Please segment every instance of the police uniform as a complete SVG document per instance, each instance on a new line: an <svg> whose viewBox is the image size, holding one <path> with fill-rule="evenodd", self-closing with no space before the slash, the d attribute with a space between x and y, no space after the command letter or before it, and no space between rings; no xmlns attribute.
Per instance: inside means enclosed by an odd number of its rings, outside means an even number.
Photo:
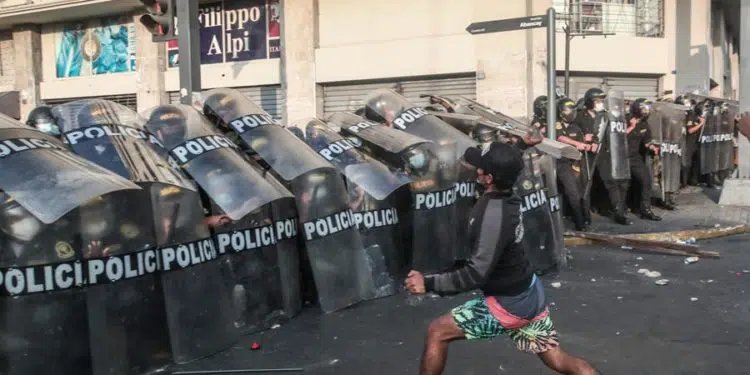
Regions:
<svg viewBox="0 0 750 375"><path fill-rule="evenodd" d="M641 153L642 149L641 146L645 147L653 143L653 139L649 128L646 121L637 118L634 128L627 134L628 146L628 154L631 176L633 183L640 188L640 199L639 204L640 212L640 216L645 219L658 221L662 219L651 212L651 177L646 166L644 158L645 155ZM627 123L630 128L630 122L632 119Z"/></svg>
<svg viewBox="0 0 750 375"><path fill-rule="evenodd" d="M586 221L590 220L590 208L587 204L588 200L584 200L582 196L581 175L582 170L581 165L583 162L565 158L561 158L557 163L557 177L563 188L563 194L566 201L569 202L572 212L574 222L577 230L584 230ZM561 121L556 123L556 131L560 142L559 137L563 136L579 142L584 142L584 135L577 123L569 124Z"/></svg>
<svg viewBox="0 0 750 375"><path fill-rule="evenodd" d="M695 130L704 119L693 111L690 111L686 118L686 131L685 146L683 158L681 178L681 183L683 186L692 185L697 185L700 174L699 150L700 130ZM696 131L691 134L691 130Z"/></svg>
<svg viewBox="0 0 750 375"><path fill-rule="evenodd" d="M591 193L585 194L585 188L593 176L594 160L596 153L592 152L582 152L582 158L579 164L581 168L580 174L581 184L584 187L581 192L583 200L582 204L586 222L591 223L591 204L592 200ZM588 110L580 110L574 123L582 133L582 140L587 135L593 135L593 140L585 143L591 144L598 143L598 131L596 127L595 117L592 117Z"/></svg>

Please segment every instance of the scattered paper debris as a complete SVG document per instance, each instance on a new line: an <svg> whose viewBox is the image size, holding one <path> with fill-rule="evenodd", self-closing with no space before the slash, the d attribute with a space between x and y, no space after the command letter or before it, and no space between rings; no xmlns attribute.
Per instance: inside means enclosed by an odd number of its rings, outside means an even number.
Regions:
<svg viewBox="0 0 750 375"><path fill-rule="evenodd" d="M746 273L750 273L750 270L743 270L742 272L748 274Z"/></svg>
<svg viewBox="0 0 750 375"><path fill-rule="evenodd" d="M657 285L664 286L668 284L669 282L669 280L665 279L662 279L655 281L656 286Z"/></svg>
<svg viewBox="0 0 750 375"><path fill-rule="evenodd" d="M550 284L553 288L559 288L563 285L559 282L554 282Z"/></svg>
<svg viewBox="0 0 750 375"><path fill-rule="evenodd" d="M501 372L505 372L505 370L503 366L501 365L500 364L498 368Z"/></svg>
<svg viewBox="0 0 750 375"><path fill-rule="evenodd" d="M631 250L633 249L633 247L622 245L621 247L622 249Z"/></svg>
<svg viewBox="0 0 750 375"><path fill-rule="evenodd" d="M279 324L273 324L275 325L271 326L271 329L277 329L281 327L281 325Z"/></svg>
<svg viewBox="0 0 750 375"><path fill-rule="evenodd" d="M691 302L695 302L698 301L698 298L694 297L691 297L690 300Z"/></svg>
<svg viewBox="0 0 750 375"><path fill-rule="evenodd" d="M639 261L643 260L643 257L640 257L640 256L635 259Z"/></svg>
<svg viewBox="0 0 750 375"><path fill-rule="evenodd" d="M708 281L707 279L707 283L712 283L715 281L713 279L709 279Z"/></svg>
<svg viewBox="0 0 750 375"><path fill-rule="evenodd" d="M689 257L684 260L685 265L686 264L691 264L695 263L699 261L699 258L697 257Z"/></svg>
<svg viewBox="0 0 750 375"><path fill-rule="evenodd" d="M615 335L618 335L619 337L620 333L619 331L615 333L617 334Z"/></svg>
<svg viewBox="0 0 750 375"><path fill-rule="evenodd" d="M622 300L624 298L622 296L618 296L617 298L618 300Z"/></svg>
<svg viewBox="0 0 750 375"><path fill-rule="evenodd" d="M592 282L596 282L596 279L592 278L591 281Z"/></svg>
<svg viewBox="0 0 750 375"><path fill-rule="evenodd" d="M719 228L722 226L719 224L715 224L714 226L715 228Z"/></svg>
<svg viewBox="0 0 750 375"><path fill-rule="evenodd" d="M697 241L695 237L691 237L685 241L689 244L695 244Z"/></svg>
<svg viewBox="0 0 750 375"><path fill-rule="evenodd" d="M649 272L649 270L644 268L640 269L638 271L639 274L645 274Z"/></svg>
<svg viewBox="0 0 750 375"><path fill-rule="evenodd" d="M656 271L648 271L645 275L650 278L657 278L662 276L662 274L660 272Z"/></svg>

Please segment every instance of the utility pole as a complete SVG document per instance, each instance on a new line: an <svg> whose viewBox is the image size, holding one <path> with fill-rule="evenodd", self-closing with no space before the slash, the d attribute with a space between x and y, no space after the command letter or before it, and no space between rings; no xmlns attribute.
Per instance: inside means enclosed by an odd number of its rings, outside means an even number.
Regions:
<svg viewBox="0 0 750 375"><path fill-rule="evenodd" d="M199 46L198 0L140 0L149 13L141 16L139 20L152 34L152 42L159 43L174 40L178 40L180 91L180 103L191 106L194 94L201 92L201 80Z"/></svg>

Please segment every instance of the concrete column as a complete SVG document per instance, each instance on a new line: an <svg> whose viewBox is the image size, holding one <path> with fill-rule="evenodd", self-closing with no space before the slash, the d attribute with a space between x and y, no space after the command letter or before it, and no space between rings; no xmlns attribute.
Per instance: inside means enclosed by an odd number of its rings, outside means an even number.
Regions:
<svg viewBox="0 0 750 375"><path fill-rule="evenodd" d="M477 98L479 102L497 109L513 117L531 118L530 108L534 97L545 93L546 77L545 73L546 59L546 49L545 28L529 30L473 35L475 46L477 66ZM472 22L522 17L539 14L543 15L550 3L548 0L503 1L503 6L498 6L497 0L472 0L474 15Z"/></svg>
<svg viewBox="0 0 750 375"><path fill-rule="evenodd" d="M286 97L283 119L284 123L291 123L304 118L322 115L322 111L318 113L320 105L318 100L320 90L316 82L315 67L315 48L318 43L317 16L317 0L282 0L281 40L281 78Z"/></svg>
<svg viewBox="0 0 750 375"><path fill-rule="evenodd" d="M725 180L719 203L725 205L750 206L750 144L747 138L741 135L739 136L739 165L738 178L734 178ZM750 54L746 54L739 57L739 68L740 66L739 79L740 87L750 85ZM750 25L746 22L742 22L740 26L740 50L746 50L750 49ZM750 111L750 91L746 90L741 90L739 100L740 112L745 112ZM750 0L741 0L741 15L740 19L750 19Z"/></svg>
<svg viewBox="0 0 750 375"><path fill-rule="evenodd" d="M666 91L670 90L674 92L676 80L675 72L676 68L676 35L677 29L676 18L677 0L665 0L663 5L664 13L663 27L665 40L674 41L674 42L668 44L668 70L660 80L660 96Z"/></svg>
<svg viewBox="0 0 750 375"><path fill-rule="evenodd" d="M688 91L698 90L704 94L709 94L709 78L711 71L711 57L712 51L711 47L710 28L711 4L710 0L677 1L676 19L681 21L677 23L676 42L676 68L677 72L676 81L676 90L678 94Z"/></svg>
<svg viewBox="0 0 750 375"><path fill-rule="evenodd" d="M165 43L156 43L152 42L151 33L139 22L138 18L142 14L136 14L134 19L136 42L136 92L139 112L146 110L155 106L168 103L168 96L165 88L164 73L166 63L165 54Z"/></svg>
<svg viewBox="0 0 750 375"><path fill-rule="evenodd" d="M27 24L16 26L13 31L14 62L17 69L15 69L15 88L20 92L20 113L21 121L25 121L29 113L41 103L39 84L42 78L41 34L39 25Z"/></svg>

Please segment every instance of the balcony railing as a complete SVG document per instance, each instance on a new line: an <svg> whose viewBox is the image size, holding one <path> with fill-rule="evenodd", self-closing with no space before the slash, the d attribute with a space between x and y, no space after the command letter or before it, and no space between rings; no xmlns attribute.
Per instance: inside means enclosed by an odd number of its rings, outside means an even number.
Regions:
<svg viewBox="0 0 750 375"><path fill-rule="evenodd" d="M558 32L564 32L563 27L568 26L573 34L585 34L596 35L601 33L642 37L664 37L664 9L663 0L554 0L553 4L558 15L558 21L556 27Z"/></svg>

